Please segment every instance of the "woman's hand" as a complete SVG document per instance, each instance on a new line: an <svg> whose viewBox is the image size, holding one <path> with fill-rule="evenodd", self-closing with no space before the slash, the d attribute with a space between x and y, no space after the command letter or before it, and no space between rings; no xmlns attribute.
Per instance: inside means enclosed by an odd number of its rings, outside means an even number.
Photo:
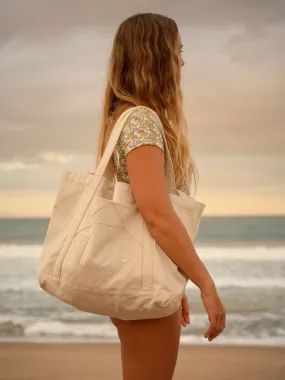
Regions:
<svg viewBox="0 0 285 380"><path fill-rule="evenodd" d="M211 341L217 337L225 328L226 324L226 311L220 299L216 289L214 285L213 285L208 288L201 290L201 297L209 319L210 325L207 331L205 332L204 337Z"/></svg>
<svg viewBox="0 0 285 380"><path fill-rule="evenodd" d="M190 324L190 309L188 300L186 294L184 294L184 295L181 302L182 320L181 321L182 326L185 327L188 325L186 324Z"/></svg>

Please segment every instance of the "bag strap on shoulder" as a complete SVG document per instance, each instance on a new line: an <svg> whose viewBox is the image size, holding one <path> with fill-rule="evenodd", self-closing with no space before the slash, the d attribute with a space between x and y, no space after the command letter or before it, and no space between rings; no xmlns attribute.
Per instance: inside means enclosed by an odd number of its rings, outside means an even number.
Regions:
<svg viewBox="0 0 285 380"><path fill-rule="evenodd" d="M95 175L101 177L106 176L106 173L111 161L111 158L123 128L128 119L137 108L141 107L148 108L143 106L139 106L130 108L121 114L114 126L108 141L102 157L95 171ZM161 127L164 141L166 166L165 168L166 172L166 176L168 187L170 191L175 191L176 188L175 183L175 179L172 161L166 138L162 124ZM149 110L154 111L149 108Z"/></svg>

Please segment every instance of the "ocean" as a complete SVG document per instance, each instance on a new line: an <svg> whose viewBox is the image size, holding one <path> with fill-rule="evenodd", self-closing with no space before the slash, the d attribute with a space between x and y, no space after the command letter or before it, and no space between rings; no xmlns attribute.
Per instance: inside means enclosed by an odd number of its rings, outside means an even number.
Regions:
<svg viewBox="0 0 285 380"><path fill-rule="evenodd" d="M227 311L227 325L222 335L210 343L202 337L208 326L208 319L200 297L199 289L189 281L187 287L187 294L190 304L191 324L181 330L181 344L199 344L262 345L285 346L285 216L266 217L202 217L199 233L195 243L196 250L212 275ZM81 312L45 293L38 285L35 272L48 224L49 219L0 219L0 341L61 341L114 342L118 341L116 330L106 317Z"/></svg>

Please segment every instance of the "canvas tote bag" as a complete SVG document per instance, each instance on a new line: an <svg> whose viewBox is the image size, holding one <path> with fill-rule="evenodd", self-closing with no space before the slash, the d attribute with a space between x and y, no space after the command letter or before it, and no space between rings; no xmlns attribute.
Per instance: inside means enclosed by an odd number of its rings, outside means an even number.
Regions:
<svg viewBox="0 0 285 380"><path fill-rule="evenodd" d="M115 124L102 158L94 173L70 172L63 172L37 270L37 278L42 289L68 304L82 311L129 320L164 317L174 313L179 307L184 293L187 280L186 276L159 246L149 232L137 206L129 184L115 181L111 174L111 158L122 129L128 118L136 107L124 112ZM196 238L200 220L205 204L197 201L176 189L171 158L164 133L165 150L165 169L169 194L174 209L184 225L192 241Z"/></svg>

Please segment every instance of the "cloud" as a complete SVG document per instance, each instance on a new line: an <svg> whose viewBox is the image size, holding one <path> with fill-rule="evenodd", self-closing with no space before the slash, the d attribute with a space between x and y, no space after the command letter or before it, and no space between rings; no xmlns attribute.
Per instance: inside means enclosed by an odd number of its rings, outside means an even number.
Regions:
<svg viewBox="0 0 285 380"><path fill-rule="evenodd" d="M190 134L195 154L207 156L211 155L230 156L245 154L251 157L255 155L284 156L285 126L285 109L283 103L285 96L285 78L283 74L285 66L285 54L282 48L282 41L285 37L285 26L278 26L269 28L267 38L262 38L258 41L243 41L228 51L229 41L240 32L240 28L225 28L221 30L202 30L189 27L182 28L183 36L186 36L185 57L186 65L183 69L183 83L185 108L190 128ZM186 38L191 35L191 39Z"/></svg>
<svg viewBox="0 0 285 380"><path fill-rule="evenodd" d="M40 165L34 164L25 164L21 162L17 161L13 161L15 162L0 162L0 170L7 171L24 170L28 170L33 169L38 167Z"/></svg>
<svg viewBox="0 0 285 380"><path fill-rule="evenodd" d="M282 47L285 36L285 22L282 24L268 26L264 26L261 28L244 28L232 36L224 47L223 51L230 56L232 60L246 63L248 65L270 65L273 75L279 71L284 70L285 62L285 52Z"/></svg>
<svg viewBox="0 0 285 380"><path fill-rule="evenodd" d="M18 196L23 192L29 193L34 192L39 195L44 192L52 193L54 194L59 185L60 179L63 171L91 172L95 167L95 160L93 156L81 154L77 156L72 157L72 161L55 154L53 158L49 157L47 161L40 157L31 157L23 159L17 159L9 161L2 161L0 164L0 192L7 192L6 196L15 194Z"/></svg>
<svg viewBox="0 0 285 380"><path fill-rule="evenodd" d="M232 0L200 1L178 0L174 2L163 0L145 1L121 0L119 5L113 0L98 1L90 0L83 0L79 2L74 0L60 0L56 2L45 0L2 0L0 4L0 19L1 31L0 38L4 41L12 35L22 33L56 33L80 26L94 26L106 28L112 28L128 16L140 12L152 12L161 13L174 18L181 24L204 25L218 27L235 23L258 26L282 21L285 17L285 4L283 0L273 0L269 1L257 0Z"/></svg>
<svg viewBox="0 0 285 380"><path fill-rule="evenodd" d="M14 160L10 161L4 161L0 162L0 171L32 170L40 167L43 169L45 165L56 164L60 164L64 165L71 162L75 158L70 155L59 154L54 152L42 152L38 156L32 157L15 158Z"/></svg>
<svg viewBox="0 0 285 380"><path fill-rule="evenodd" d="M43 151L65 152L65 154L78 153L78 151L86 151L94 152L97 132L100 121L99 108L102 103L102 99L109 46L102 37L92 30L81 31L75 30L50 39L44 46L40 41L36 42L27 38L15 38L5 44L5 48L0 53L0 78L1 82L0 97L0 156L6 160L12 159L15 155L26 156L34 156L39 154Z"/></svg>
<svg viewBox="0 0 285 380"><path fill-rule="evenodd" d="M10 131L8 132L15 131L24 131L29 129L33 127L32 126L30 123L21 122L17 122L1 120L0 123L0 134L1 132Z"/></svg>
<svg viewBox="0 0 285 380"><path fill-rule="evenodd" d="M54 152L44 152L46 153L41 153L40 157L42 158L44 162L51 163L56 163L65 164L73 160L73 157L70 155L58 154Z"/></svg>

